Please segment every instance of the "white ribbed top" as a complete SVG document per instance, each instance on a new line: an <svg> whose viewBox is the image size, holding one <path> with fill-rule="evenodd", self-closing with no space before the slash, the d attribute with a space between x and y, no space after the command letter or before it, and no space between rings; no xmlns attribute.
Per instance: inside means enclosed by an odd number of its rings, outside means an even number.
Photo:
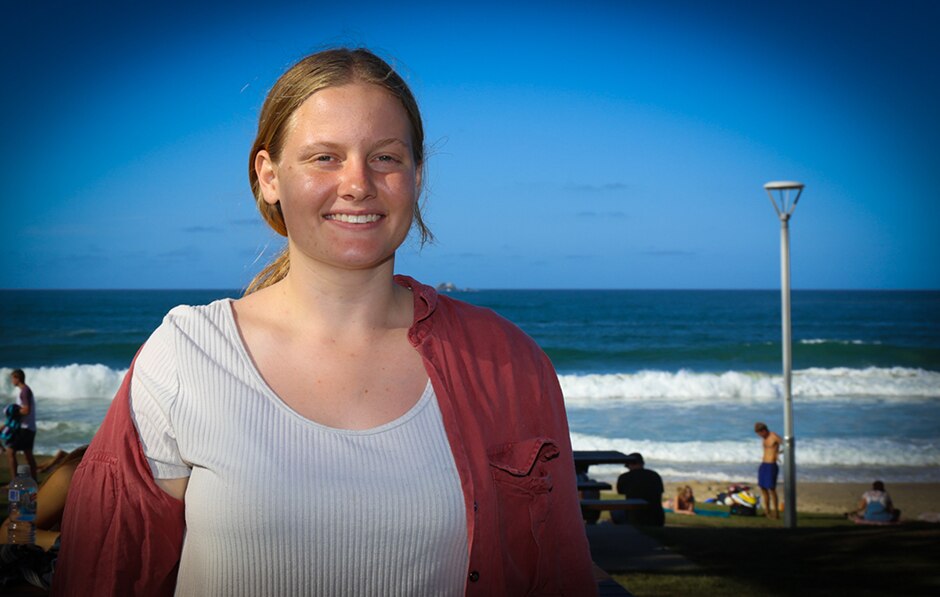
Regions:
<svg viewBox="0 0 940 597"><path fill-rule="evenodd" d="M205 596L328 595L358 596L377 595L463 595L468 563L464 498L435 395L429 382L417 404L399 419L369 430L342 430L324 426L301 416L279 399L261 378L241 341L228 299L202 306L173 308L137 357L131 389L131 409L146 453L157 478L190 477L185 497L186 530L176 594Z"/></svg>

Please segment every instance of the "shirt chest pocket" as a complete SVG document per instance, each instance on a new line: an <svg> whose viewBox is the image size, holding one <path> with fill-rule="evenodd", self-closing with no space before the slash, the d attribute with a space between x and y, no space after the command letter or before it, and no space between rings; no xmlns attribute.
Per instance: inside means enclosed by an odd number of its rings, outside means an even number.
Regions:
<svg viewBox="0 0 940 597"><path fill-rule="evenodd" d="M491 447L487 453L496 492L499 519L497 525L504 561L507 565L506 574L507 586L515 587L514 594L525 594L533 589L533 584L540 576L539 564L541 549L552 549L542 545L543 531L550 512L553 486L552 470L559 453L556 443L548 437L537 437Z"/></svg>
<svg viewBox="0 0 940 597"><path fill-rule="evenodd" d="M550 492L552 488L552 480L545 463L557 458L559 451L554 441L546 437L537 437L499 445L489 448L487 454L496 482L531 495Z"/></svg>

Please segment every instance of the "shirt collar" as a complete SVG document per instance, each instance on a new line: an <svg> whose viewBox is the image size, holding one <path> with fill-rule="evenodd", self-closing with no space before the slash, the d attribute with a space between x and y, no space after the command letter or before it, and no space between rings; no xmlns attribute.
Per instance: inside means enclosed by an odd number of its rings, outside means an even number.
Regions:
<svg viewBox="0 0 940 597"><path fill-rule="evenodd" d="M414 303L414 313L413 322L408 334L413 344L417 346L423 338L426 325L422 325L432 314L436 310L438 302L438 293L434 288L420 283L408 276L402 275L394 275L394 282L412 292Z"/></svg>

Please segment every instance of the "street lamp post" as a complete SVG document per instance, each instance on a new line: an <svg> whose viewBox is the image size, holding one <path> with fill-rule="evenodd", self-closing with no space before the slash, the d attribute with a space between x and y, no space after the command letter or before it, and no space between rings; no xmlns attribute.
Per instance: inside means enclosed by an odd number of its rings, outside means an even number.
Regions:
<svg viewBox="0 0 940 597"><path fill-rule="evenodd" d="M781 222L781 294L782 316L782 350L784 405L784 480L785 486L784 507L784 523L787 528L796 528L796 472L794 456L795 452L795 439L793 427L792 398L791 389L792 367L790 304L789 220L805 186L801 183L789 181L767 182L764 187Z"/></svg>

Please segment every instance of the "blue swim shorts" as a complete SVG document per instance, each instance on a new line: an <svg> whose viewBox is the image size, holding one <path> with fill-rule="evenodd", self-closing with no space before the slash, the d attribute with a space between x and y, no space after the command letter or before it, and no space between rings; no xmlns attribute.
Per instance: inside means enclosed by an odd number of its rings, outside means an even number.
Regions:
<svg viewBox="0 0 940 597"><path fill-rule="evenodd" d="M777 484L777 480L779 468L776 463L762 463L759 468L758 475L758 484L761 489L775 489Z"/></svg>

